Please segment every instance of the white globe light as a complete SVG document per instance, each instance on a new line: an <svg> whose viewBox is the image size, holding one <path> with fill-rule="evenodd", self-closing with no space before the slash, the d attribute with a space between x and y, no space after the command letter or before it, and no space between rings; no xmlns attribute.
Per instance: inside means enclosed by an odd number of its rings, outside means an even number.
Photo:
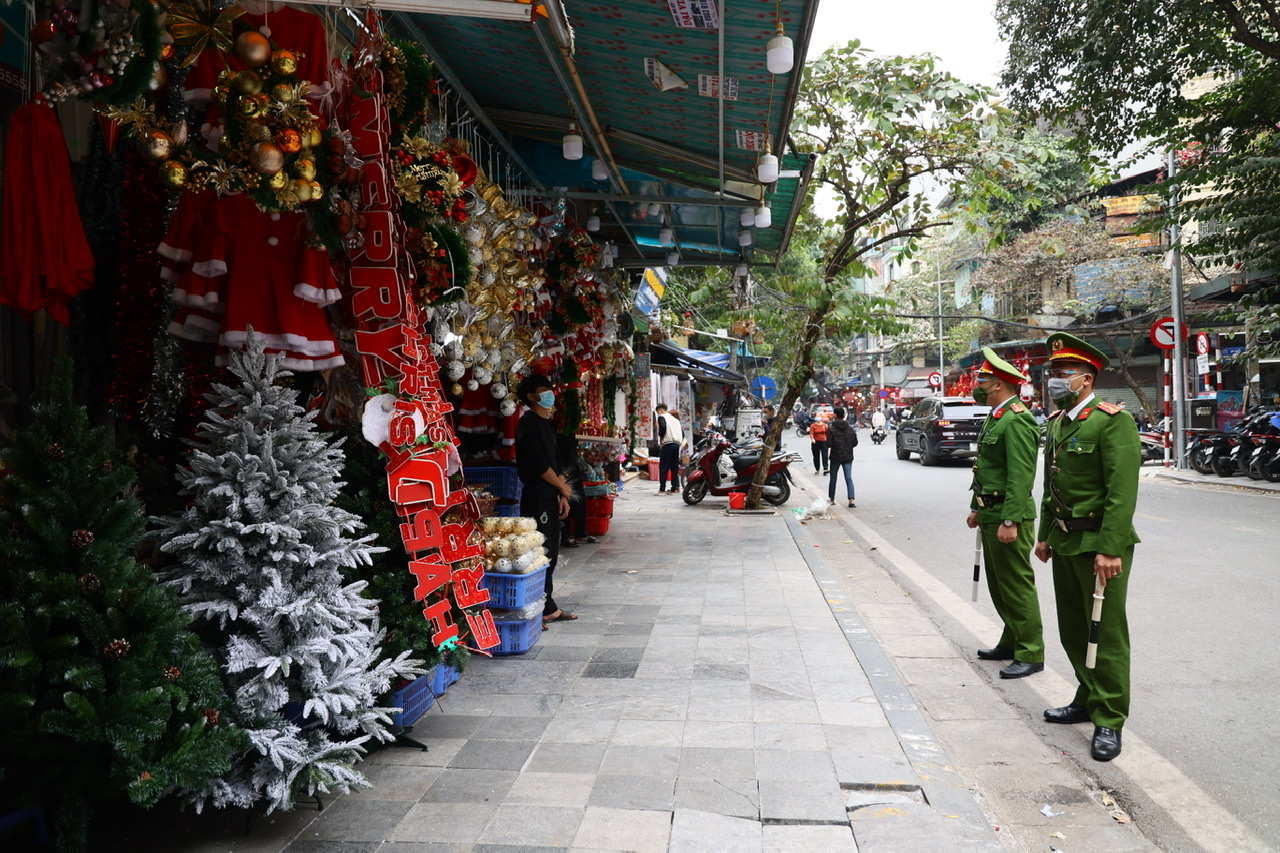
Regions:
<svg viewBox="0 0 1280 853"><path fill-rule="evenodd" d="M753 208L743 208L739 219L741 227L750 227L755 224L755 214Z"/></svg>
<svg viewBox="0 0 1280 853"><path fill-rule="evenodd" d="M735 276L741 278L745 278L748 274L749 270L747 264L744 263L737 266L735 270Z"/></svg>
<svg viewBox="0 0 1280 853"><path fill-rule="evenodd" d="M653 216L658 216L662 213L661 204L654 202L649 204L647 211L648 215Z"/></svg>
<svg viewBox="0 0 1280 853"><path fill-rule="evenodd" d="M674 235L673 230L669 227L665 227L659 231L659 243L663 246L670 246L674 244Z"/></svg>
<svg viewBox="0 0 1280 853"><path fill-rule="evenodd" d="M616 244L610 244L609 248L612 258L617 259L620 254L620 247Z"/></svg>
<svg viewBox="0 0 1280 853"><path fill-rule="evenodd" d="M586 227L587 231L592 232L600 231L600 220L599 216L594 214L586 220Z"/></svg>
<svg viewBox="0 0 1280 853"><path fill-rule="evenodd" d="M604 181L608 179L608 172L606 164L601 159L595 159L592 164L592 178L597 181Z"/></svg>
<svg viewBox="0 0 1280 853"><path fill-rule="evenodd" d="M753 236L751 230L747 229L743 229L739 231L738 238L738 243L740 247L750 246L753 241Z"/></svg>
<svg viewBox="0 0 1280 853"><path fill-rule="evenodd" d="M782 34L781 23L778 27L778 34L767 43L766 62L767 68L771 74L784 74L790 72L794 65L794 49L792 39Z"/></svg>
<svg viewBox="0 0 1280 853"><path fill-rule="evenodd" d="M779 176L779 166L778 157L767 151L761 155L757 163L757 172L758 180L764 184L770 184L776 182Z"/></svg>
<svg viewBox="0 0 1280 853"><path fill-rule="evenodd" d="M564 159L574 161L582 159L583 155L583 137L572 128L570 132L562 138L562 152Z"/></svg>
<svg viewBox="0 0 1280 853"><path fill-rule="evenodd" d="M673 267L678 265L680 261L680 254L677 252L668 253L667 260L667 265Z"/></svg>
<svg viewBox="0 0 1280 853"><path fill-rule="evenodd" d="M766 204L762 203L754 212L754 219L756 227L761 228L771 228L772 218L771 208Z"/></svg>

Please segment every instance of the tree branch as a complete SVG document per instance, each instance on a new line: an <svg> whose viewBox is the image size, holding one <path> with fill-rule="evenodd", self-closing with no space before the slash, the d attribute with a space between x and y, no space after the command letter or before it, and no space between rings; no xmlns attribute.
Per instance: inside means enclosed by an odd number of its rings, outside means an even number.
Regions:
<svg viewBox="0 0 1280 853"><path fill-rule="evenodd" d="M1233 0L1210 0L1221 9L1233 26L1232 39L1238 43L1251 48L1270 58L1280 60L1280 43L1268 40L1251 30L1249 21ZM1274 7L1267 9L1267 15L1273 26L1276 26L1277 13Z"/></svg>

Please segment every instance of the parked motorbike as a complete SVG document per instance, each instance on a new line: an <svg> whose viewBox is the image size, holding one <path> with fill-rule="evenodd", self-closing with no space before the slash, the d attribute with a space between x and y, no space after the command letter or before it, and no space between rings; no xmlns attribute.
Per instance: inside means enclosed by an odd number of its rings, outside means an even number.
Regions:
<svg viewBox="0 0 1280 853"><path fill-rule="evenodd" d="M1211 462L1218 440L1226 434L1214 430L1200 429L1186 429L1187 441L1185 449L1186 459L1193 469L1202 474L1208 474L1213 473Z"/></svg>
<svg viewBox="0 0 1280 853"><path fill-rule="evenodd" d="M871 434L871 439L874 444L879 445L884 441L888 434L884 427L875 427Z"/></svg>
<svg viewBox="0 0 1280 853"><path fill-rule="evenodd" d="M682 497L687 505L696 505L708 495L725 496L735 492L749 491L759 466L760 452L745 452L721 436L717 436L690 464L686 471ZM796 454L779 454L771 457L768 477L762 489L763 500L774 506L781 506L789 500L791 493L791 477L788 466L800 458Z"/></svg>
<svg viewBox="0 0 1280 853"><path fill-rule="evenodd" d="M1163 435L1151 432L1139 432L1143 461L1163 461L1165 453L1164 440Z"/></svg>
<svg viewBox="0 0 1280 853"><path fill-rule="evenodd" d="M1270 421L1276 413L1254 409L1235 427L1225 432L1205 431L1192 435L1188 447L1189 461L1196 470L1205 473L1211 472L1221 477L1230 477L1240 473L1247 473L1254 453L1257 447L1253 439L1254 435L1270 435L1277 431Z"/></svg>

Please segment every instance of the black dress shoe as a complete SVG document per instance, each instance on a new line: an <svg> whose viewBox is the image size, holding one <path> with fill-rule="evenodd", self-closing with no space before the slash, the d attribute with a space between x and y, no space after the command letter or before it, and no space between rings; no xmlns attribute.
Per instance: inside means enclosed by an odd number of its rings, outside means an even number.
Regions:
<svg viewBox="0 0 1280 853"><path fill-rule="evenodd" d="M1000 670L999 674L1001 678L1009 679L1022 678L1043 671L1044 667L1044 663L1034 663L1015 660L1012 664Z"/></svg>
<svg viewBox="0 0 1280 853"><path fill-rule="evenodd" d="M1090 716L1088 711L1085 707L1072 703L1065 706L1045 710L1043 715L1045 720L1052 723L1071 724L1090 722Z"/></svg>
<svg viewBox="0 0 1280 853"><path fill-rule="evenodd" d="M1014 660L1014 656L1013 652L997 646L987 649L981 649L977 650L977 657L982 660L1001 661L1009 661Z"/></svg>
<svg viewBox="0 0 1280 853"><path fill-rule="evenodd" d="M1121 752L1121 731L1101 726L1096 726L1091 745L1091 754L1094 759L1102 762L1109 761L1117 757Z"/></svg>

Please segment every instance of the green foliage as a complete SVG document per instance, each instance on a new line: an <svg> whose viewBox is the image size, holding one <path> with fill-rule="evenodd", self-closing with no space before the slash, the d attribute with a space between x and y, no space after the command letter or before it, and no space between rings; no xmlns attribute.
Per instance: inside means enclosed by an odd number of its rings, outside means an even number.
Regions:
<svg viewBox="0 0 1280 853"><path fill-rule="evenodd" d="M213 659L201 650L173 593L157 584L151 572L133 557L145 529L142 509L134 494L134 474L115 450L105 428L91 428L85 411L72 403L69 361L57 366L51 399L36 408L35 419L0 456L0 552L5 568L0 577L0 764L6 768L2 800L11 803L45 802L54 804L60 850L84 850L91 804L123 797L148 807L174 789L201 788L231 765L233 755L247 747L247 737L226 722L227 701Z"/></svg>

